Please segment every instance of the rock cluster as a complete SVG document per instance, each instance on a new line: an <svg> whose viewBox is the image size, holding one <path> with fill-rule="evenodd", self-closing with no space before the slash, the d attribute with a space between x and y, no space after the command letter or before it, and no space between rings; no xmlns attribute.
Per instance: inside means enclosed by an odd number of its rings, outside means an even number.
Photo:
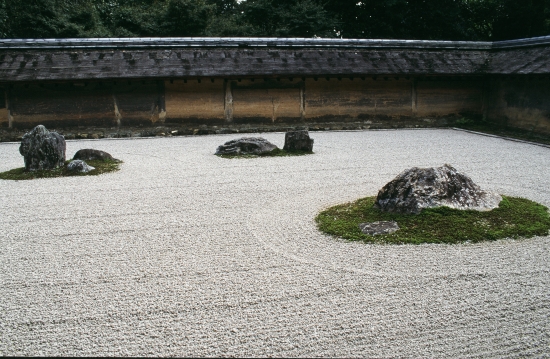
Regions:
<svg viewBox="0 0 550 359"><path fill-rule="evenodd" d="M225 143L225 144L218 147L215 154L218 155L259 155L271 152L279 148L265 139L260 137L243 137L243 138L232 140Z"/></svg>
<svg viewBox="0 0 550 359"><path fill-rule="evenodd" d="M24 157L25 169L29 171L44 170L53 169L64 166L66 155L66 143L64 137L55 132L49 132L43 125L39 125L23 136L19 150Z"/></svg>
<svg viewBox="0 0 550 359"><path fill-rule="evenodd" d="M484 191L467 176L458 172L452 166L445 164L444 166L435 168L420 168L414 167L403 172L382 188L379 192L374 206L386 212L410 214L418 214L425 208L431 208L444 206L456 209L485 211L496 208L502 199L500 195Z"/></svg>
<svg viewBox="0 0 550 359"><path fill-rule="evenodd" d="M95 160L99 160L105 162L117 162L120 161L114 158L108 153L100 150L90 149L82 149L77 151L73 157L74 160L80 160L84 161Z"/></svg>
<svg viewBox="0 0 550 359"><path fill-rule="evenodd" d="M88 165L85 161L81 160L73 160L67 165L67 169L70 171L75 172L87 173L95 169L94 167Z"/></svg>
<svg viewBox="0 0 550 359"><path fill-rule="evenodd" d="M299 151L312 152L314 140L310 138L307 130L299 130L297 131L292 131L286 132L285 137L285 142L283 150L290 152L295 151Z"/></svg>

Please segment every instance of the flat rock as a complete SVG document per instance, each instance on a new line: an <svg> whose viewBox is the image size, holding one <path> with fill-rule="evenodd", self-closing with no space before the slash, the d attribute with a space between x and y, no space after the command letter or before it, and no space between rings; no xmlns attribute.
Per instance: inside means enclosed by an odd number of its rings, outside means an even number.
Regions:
<svg viewBox="0 0 550 359"><path fill-rule="evenodd" d="M218 155L245 155L249 154L254 155L259 155L267 153L279 148L277 146L271 143L264 138L256 137L243 137L243 138L232 140L225 143L225 144L218 147L215 154Z"/></svg>
<svg viewBox="0 0 550 359"><path fill-rule="evenodd" d="M85 161L81 160L73 160L67 165L67 169L70 171L75 172L87 173L95 169L94 167L88 165Z"/></svg>
<svg viewBox="0 0 550 359"><path fill-rule="evenodd" d="M398 225L395 221L379 221L375 222L362 223L358 225L362 233L369 235L391 234L391 233L395 232L400 229Z"/></svg>
<svg viewBox="0 0 550 359"><path fill-rule="evenodd" d="M312 152L314 140L310 138L307 130L298 130L296 131L292 131L286 132L285 137L285 143L283 149L290 152L295 151L299 151Z"/></svg>
<svg viewBox="0 0 550 359"><path fill-rule="evenodd" d="M54 169L64 165L66 157L66 143L64 137L53 131L49 131L42 125L38 125L34 129L27 133L22 138L19 150L24 157L25 169L30 171Z"/></svg>
<svg viewBox="0 0 550 359"><path fill-rule="evenodd" d="M114 158L108 153L100 150L92 149L82 149L77 151L73 157L74 160L80 160L84 161L95 160L99 160L105 162L110 161L117 162L120 161Z"/></svg>
<svg viewBox="0 0 550 359"><path fill-rule="evenodd" d="M425 208L432 208L445 206L456 209L486 211L497 208L502 199L500 195L484 191L467 176L459 172L449 164L435 168L420 168L414 167L403 172L382 188L379 192L374 206L386 212L410 214L418 214Z"/></svg>

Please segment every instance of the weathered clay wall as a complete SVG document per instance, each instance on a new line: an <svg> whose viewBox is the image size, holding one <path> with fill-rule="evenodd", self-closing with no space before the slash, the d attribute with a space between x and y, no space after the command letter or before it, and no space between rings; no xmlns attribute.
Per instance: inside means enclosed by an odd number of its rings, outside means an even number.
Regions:
<svg viewBox="0 0 550 359"><path fill-rule="evenodd" d="M292 123L299 122L302 118L302 96L304 84L303 81L285 78L278 81L274 80L253 80L231 81L230 84L231 95L233 99L233 117L232 121L237 124L242 123L260 123L264 124L287 123Z"/></svg>
<svg viewBox="0 0 550 359"><path fill-rule="evenodd" d="M414 81L416 101L416 116L423 117L438 117L451 115L464 116L481 115L483 104L483 91L484 81L479 78L432 78L430 79Z"/></svg>
<svg viewBox="0 0 550 359"><path fill-rule="evenodd" d="M113 96L115 116L118 123L122 125L150 124L158 121L160 115L164 110L164 93L163 82L153 80L147 81L126 81L116 82L111 89Z"/></svg>
<svg viewBox="0 0 550 359"><path fill-rule="evenodd" d="M7 89L3 87L0 87L0 127L9 127L9 115L8 104Z"/></svg>
<svg viewBox="0 0 550 359"><path fill-rule="evenodd" d="M210 79L200 82L196 79L187 81L179 80L165 81L164 85L165 89L165 121L172 123L192 124L197 123L210 125L224 122L224 89L225 83L223 79L215 79L213 83Z"/></svg>
<svg viewBox="0 0 550 359"><path fill-rule="evenodd" d="M52 127L81 126L109 126L147 124L157 122L164 109L164 93L163 82L154 81L127 81L93 82L52 83L32 84L18 84L12 85L5 91L8 110L0 109L0 122L4 127L9 121L9 114L12 118L12 127L23 128L29 128L41 124Z"/></svg>
<svg viewBox="0 0 550 359"><path fill-rule="evenodd" d="M13 127L29 128L41 123L47 126L62 126L95 125L109 126L115 124L114 108L112 91L106 86L96 83L87 84L81 83L44 83L46 84L12 85L8 90L9 109L13 120Z"/></svg>
<svg viewBox="0 0 550 359"><path fill-rule="evenodd" d="M306 83L306 119L318 121L332 121L336 118L344 121L348 120L365 119L373 117L412 117L411 102L411 80L388 78L375 79L370 78L364 79L359 78L353 79L346 78L338 79L334 78L330 79L321 78L316 81L309 78Z"/></svg>
<svg viewBox="0 0 550 359"><path fill-rule="evenodd" d="M550 80L546 77L531 78L511 77L496 77L489 81L484 114L487 120L501 125L535 132L539 133L550 134Z"/></svg>
<svg viewBox="0 0 550 359"><path fill-rule="evenodd" d="M389 77L336 78L271 78L237 79L137 80L27 84L15 84L5 90L7 105L0 109L1 126L9 126L9 114L12 118L12 127L29 128L40 123L52 127L83 126L114 126L153 125L159 123L202 124L206 125L233 124L284 124L359 121L378 120L390 126L413 125L417 121L429 118L455 117L482 113L483 79Z"/></svg>

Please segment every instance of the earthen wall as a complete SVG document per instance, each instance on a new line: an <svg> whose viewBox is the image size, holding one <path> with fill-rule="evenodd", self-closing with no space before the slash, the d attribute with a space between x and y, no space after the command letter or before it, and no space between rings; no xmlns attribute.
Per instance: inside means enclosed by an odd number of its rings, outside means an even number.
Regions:
<svg viewBox="0 0 550 359"><path fill-rule="evenodd" d="M496 77L488 80L488 86L486 98L486 106L484 112L484 117L488 120L499 125L546 134L550 134L550 82L548 77L516 77Z"/></svg>
<svg viewBox="0 0 550 359"><path fill-rule="evenodd" d="M312 78L278 78L159 80L137 80L15 84L4 90L5 100L0 108L0 125L4 127L11 125L16 128L28 128L40 123L49 126L111 126L154 125L160 123L200 124L209 125L234 124L282 124L363 121L372 119L405 120L411 124L426 117L456 117L482 113L483 79L420 79L408 77L382 77L344 78L318 77Z"/></svg>
<svg viewBox="0 0 550 359"><path fill-rule="evenodd" d="M50 127L87 126L118 126L153 125L165 123L176 123L187 125L259 124L264 125L335 122L382 121L385 127L425 125L430 119L447 118L452 119L484 117L488 120L501 125L550 134L550 80L545 77L424 77L367 77L261 78L234 79L141 80L27 83L18 83L0 88L3 99L0 103L0 127L30 128L40 123Z"/></svg>

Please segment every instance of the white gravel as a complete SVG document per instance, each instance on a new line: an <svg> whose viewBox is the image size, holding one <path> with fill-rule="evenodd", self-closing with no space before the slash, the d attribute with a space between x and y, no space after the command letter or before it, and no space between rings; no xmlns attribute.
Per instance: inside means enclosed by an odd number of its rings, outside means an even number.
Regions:
<svg viewBox="0 0 550 359"><path fill-rule="evenodd" d="M237 135L119 140L68 141L68 156L85 147L104 150L125 161L120 172L100 176L0 182L0 355L159 356L486 357L550 357L550 237L456 245L372 245L340 241L317 232L313 217L325 207L371 195L405 168L435 166L449 163L468 175L483 188L503 194L525 197L550 206L550 148L452 130L402 130L353 132L313 132L314 156L244 159L223 159L212 155L217 147ZM17 143L0 144L0 172L23 165ZM284 133L269 133L259 135L283 147Z"/></svg>

